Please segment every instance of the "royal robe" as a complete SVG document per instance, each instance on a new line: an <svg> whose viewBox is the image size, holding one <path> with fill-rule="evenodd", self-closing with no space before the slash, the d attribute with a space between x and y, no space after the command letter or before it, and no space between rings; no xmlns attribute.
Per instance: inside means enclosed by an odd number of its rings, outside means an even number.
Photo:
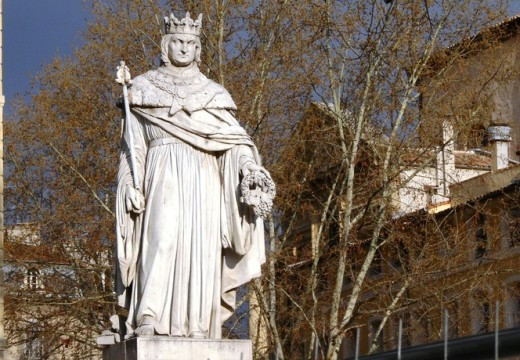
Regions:
<svg viewBox="0 0 520 360"><path fill-rule="evenodd" d="M146 315L154 318L155 333L173 336L186 336L203 333L207 338L221 338L221 325L235 310L235 289L260 274L260 266L265 260L263 223L245 203L241 202L239 187L242 167L248 162L260 163L257 151L250 138L234 117L235 105L228 92L221 86L208 79L196 69L183 73L176 73L162 67L135 78L129 90L130 113L128 125L131 129L135 159L135 170L130 161L128 131L124 132L119 172L116 209L117 217L117 289L120 305L128 307L127 331L131 334L141 323ZM146 203L144 212L137 214L127 211L124 199L127 185L133 186L132 171L136 171Z"/></svg>

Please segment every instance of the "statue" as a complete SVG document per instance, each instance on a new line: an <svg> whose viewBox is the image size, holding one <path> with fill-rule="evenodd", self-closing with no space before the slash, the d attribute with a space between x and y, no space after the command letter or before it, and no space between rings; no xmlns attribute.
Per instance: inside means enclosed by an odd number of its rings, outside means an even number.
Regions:
<svg viewBox="0 0 520 360"><path fill-rule="evenodd" d="M262 167L256 147L234 116L236 106L228 92L220 85L210 80L199 71L201 15L194 21L187 12L185 19L177 19L173 14L165 18L166 31L161 43L161 58L163 65L130 80L130 73L123 61L118 69L118 80L124 87L126 115L119 169L116 210L117 216L117 275L116 288L120 305L128 309L127 336L145 336L158 335L221 339L221 325L235 310L235 289L260 274L260 265L265 262L263 217L272 204L274 186L268 172Z"/></svg>

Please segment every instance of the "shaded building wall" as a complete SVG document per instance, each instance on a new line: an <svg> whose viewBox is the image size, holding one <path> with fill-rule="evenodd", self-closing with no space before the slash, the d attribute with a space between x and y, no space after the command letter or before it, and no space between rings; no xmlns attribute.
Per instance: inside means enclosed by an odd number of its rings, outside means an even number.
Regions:
<svg viewBox="0 0 520 360"><path fill-rule="evenodd" d="M490 43L469 45L462 51L459 59L439 73L434 64L429 76L422 79L420 85L420 89L422 96L424 137L434 136L440 138L440 133L443 121L450 121L454 127L454 138L457 150L464 150L486 147L485 135L487 127L491 125L510 125L513 129L513 142L509 152L510 158L518 160L516 153L520 144L519 140L520 134L520 35L514 33L506 40L490 40Z"/></svg>

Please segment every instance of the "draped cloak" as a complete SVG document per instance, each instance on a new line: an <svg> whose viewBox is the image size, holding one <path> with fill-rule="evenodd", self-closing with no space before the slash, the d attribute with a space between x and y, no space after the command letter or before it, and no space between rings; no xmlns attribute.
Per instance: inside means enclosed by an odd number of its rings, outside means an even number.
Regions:
<svg viewBox="0 0 520 360"><path fill-rule="evenodd" d="M189 336L195 333L203 333L210 338L221 338L221 325L235 310L235 289L260 274L260 267L265 260L263 223L246 204L241 202L239 187L242 167L248 162L261 163L256 148L233 114L236 106L229 94L223 87L208 79L195 68L179 74L163 66L135 78L129 90L130 114L128 124L132 129L136 167L132 169L128 147L128 131L123 135L118 182L116 210L117 222L117 256L116 289L120 306L128 308L127 332L131 334L147 315L155 319L154 325L156 333L173 336ZM126 211L125 194L128 185L133 186L132 173L135 169L147 205L143 213L137 214Z"/></svg>

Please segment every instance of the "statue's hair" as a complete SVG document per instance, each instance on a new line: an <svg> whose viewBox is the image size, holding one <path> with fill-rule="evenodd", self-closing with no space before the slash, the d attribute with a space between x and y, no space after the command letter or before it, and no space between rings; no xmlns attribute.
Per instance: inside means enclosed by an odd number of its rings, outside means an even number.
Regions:
<svg viewBox="0 0 520 360"><path fill-rule="evenodd" d="M171 62L168 57L168 45L171 40L176 34L167 34L163 36L161 43L161 60L163 64L171 64ZM199 36L195 36L196 40L196 44L195 61L198 63L202 62L201 61L201 44Z"/></svg>

